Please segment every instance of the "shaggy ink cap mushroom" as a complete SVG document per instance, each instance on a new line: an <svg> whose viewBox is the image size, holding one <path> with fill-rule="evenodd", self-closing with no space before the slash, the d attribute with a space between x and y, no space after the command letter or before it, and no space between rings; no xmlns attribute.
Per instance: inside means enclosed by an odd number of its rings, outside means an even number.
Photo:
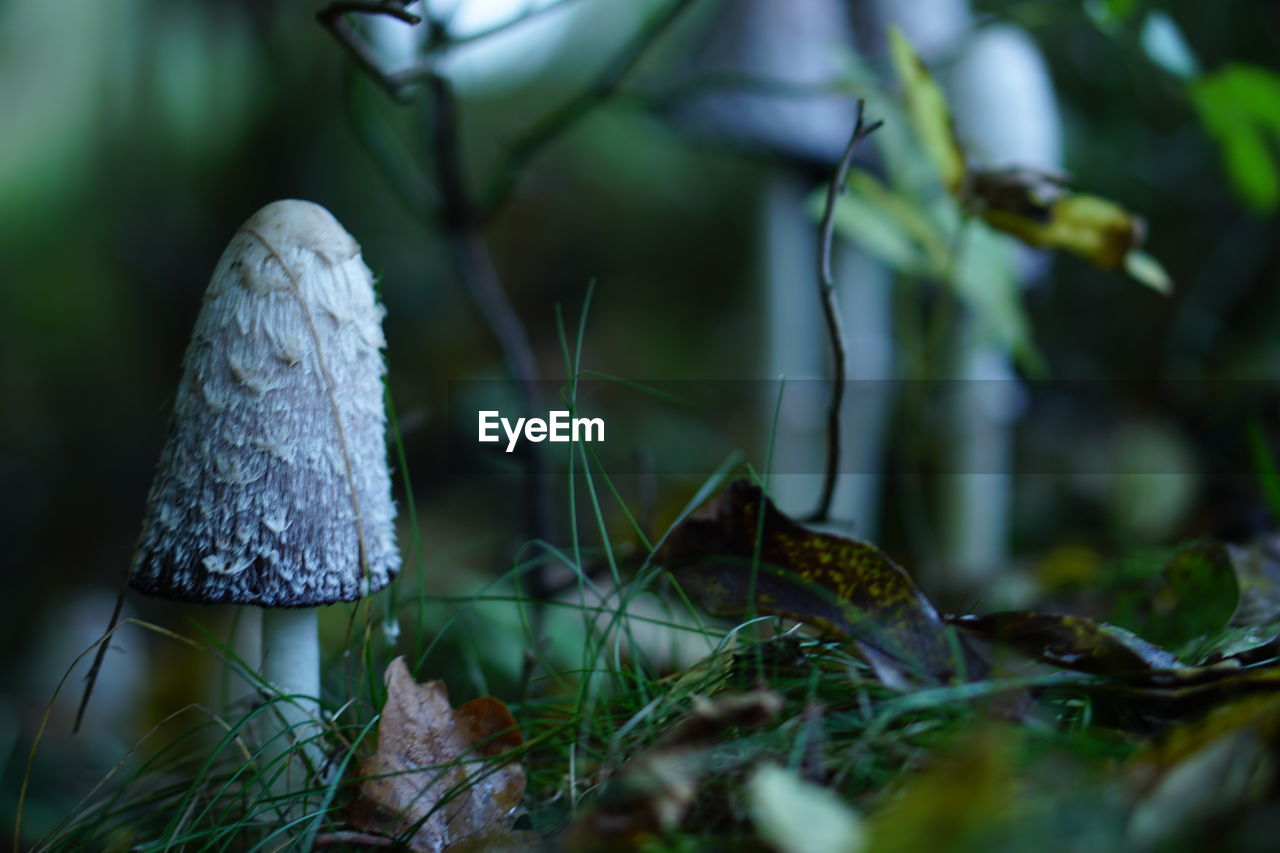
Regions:
<svg viewBox="0 0 1280 853"><path fill-rule="evenodd" d="M250 604L270 608L314 606L362 598L384 587L399 569L385 434L382 309L357 243L325 208L307 201L285 200L266 205L242 225L219 260L196 322L175 400L172 426L153 482L130 585L143 593L189 602Z"/></svg>

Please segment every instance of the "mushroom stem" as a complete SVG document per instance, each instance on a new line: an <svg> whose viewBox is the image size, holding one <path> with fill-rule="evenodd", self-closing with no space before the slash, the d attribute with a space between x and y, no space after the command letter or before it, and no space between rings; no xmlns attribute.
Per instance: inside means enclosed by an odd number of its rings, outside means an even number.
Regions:
<svg viewBox="0 0 1280 853"><path fill-rule="evenodd" d="M223 708L242 708L256 702L259 692L257 682L253 675L261 658L261 609L253 606L238 606L231 609L230 621L227 628L227 648L234 657L224 668L218 699Z"/></svg>
<svg viewBox="0 0 1280 853"><path fill-rule="evenodd" d="M275 703L273 719L281 720L280 731L266 733L270 744L264 753L266 778L277 777L271 788L274 795L282 795L307 787L308 766L319 753L314 746L298 749L292 746L307 741L318 734L320 683L320 663L317 609L304 608L267 608L262 612L262 676L282 697ZM287 768L279 767L282 762L288 764Z"/></svg>

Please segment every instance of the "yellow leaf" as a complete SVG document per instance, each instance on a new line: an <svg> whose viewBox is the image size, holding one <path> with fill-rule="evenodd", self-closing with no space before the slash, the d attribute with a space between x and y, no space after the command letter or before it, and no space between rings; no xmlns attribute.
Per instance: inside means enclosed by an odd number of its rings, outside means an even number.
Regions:
<svg viewBox="0 0 1280 853"><path fill-rule="evenodd" d="M912 126L927 154L937 170L943 186L953 195L958 194L964 183L966 168L964 158L956 139L949 108L942 90L927 70L910 44L897 27L891 27L889 31L890 50L895 72L903 88Z"/></svg>
<svg viewBox="0 0 1280 853"><path fill-rule="evenodd" d="M1117 270L1124 268L1126 256L1141 243L1144 231L1142 220L1119 205L1100 197L1085 195L1064 195L1049 203L1044 220L1020 212L997 208L985 208L980 211L982 218L992 227L1010 234L1030 245L1065 251L1075 254L1104 269Z"/></svg>

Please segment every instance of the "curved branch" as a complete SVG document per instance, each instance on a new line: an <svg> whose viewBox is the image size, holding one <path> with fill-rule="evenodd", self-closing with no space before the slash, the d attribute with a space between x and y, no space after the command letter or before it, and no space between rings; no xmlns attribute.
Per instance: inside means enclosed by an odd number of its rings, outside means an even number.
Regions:
<svg viewBox="0 0 1280 853"><path fill-rule="evenodd" d="M835 174L828 188L821 222L818 254L819 290L832 351L834 375L827 417L827 456L823 487L817 509L806 520L812 522L822 521L828 518L834 493L841 450L840 427L840 416L846 380L846 354L843 331L838 308L832 264L832 248L834 240L834 216L838 195L843 191L856 149L863 140L882 125L881 119L864 125L864 99L858 99L856 106L855 126L851 137L841 157Z"/></svg>

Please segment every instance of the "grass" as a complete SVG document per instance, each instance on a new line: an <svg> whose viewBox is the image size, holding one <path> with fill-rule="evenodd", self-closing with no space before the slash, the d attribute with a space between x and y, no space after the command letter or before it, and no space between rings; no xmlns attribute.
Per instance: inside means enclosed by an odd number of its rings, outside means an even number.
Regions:
<svg viewBox="0 0 1280 853"><path fill-rule="evenodd" d="M505 700L523 735L522 746L488 762L465 756L466 783L422 793L443 805L467 794L505 762L520 761L528 777L517 825L572 851L805 850L820 827L797 822L762 839L756 773L764 765L783 767L797 783L834 790L872 850L1189 849L1215 837L1212 820L1183 828L1198 795L1210 801L1223 767L1196 768L1193 751L1171 758L1164 746L1186 732L1162 720L1115 713L1115 693L1097 676L1015 661L978 680L888 688L849 645L816 638L777 618L748 615L737 625L708 619L653 557L672 530L744 466L736 456L691 490L683 510L658 535L648 535L588 445L569 447L565 511L571 523L565 544L529 543L504 573L459 596L425 592L426 552L416 529L409 537L408 576L371 600L344 608L347 642L331 659L322 719L300 731L303 741L281 751L276 704L309 697L277 697L227 645L195 623L183 634L133 619L123 623L192 649L259 688L258 698L227 711L191 704L174 711L129 750L61 819L19 831L17 848L44 851L267 851L287 849L377 849L390 839L350 820L361 760L374 751L386 691L381 675L393 656L404 654L416 678L444 678L458 698L493 691ZM526 600L520 578L547 561L570 569L575 583L562 597L541 604ZM1263 696L1216 732L1224 738L1280 730L1280 705ZM572 343L558 315L567 375L579 377L590 291ZM291 762L313 762L310 786L280 796L275 782ZM1216 813L1256 816L1244 794ZM619 527L638 555L626 560L610 531ZM574 407L576 378L565 384L565 403ZM767 484L771 446L762 473L752 476ZM397 434L394 444L402 469L406 460ZM1181 771L1183 788L1163 783Z"/></svg>
<svg viewBox="0 0 1280 853"><path fill-rule="evenodd" d="M764 849L753 824L748 781L756 766L776 764L830 788L866 820L879 849L996 848L1023 849L1034 841L1062 850L1081 842L1120 846L1139 796L1110 775L1141 752L1143 739L1096 722L1086 675L1042 671L899 692L884 687L848 647L799 633L768 617L737 625L711 624L683 599L656 564L624 576L603 522L607 500L616 498L604 472L579 473L586 516L597 524L575 537L571 552L549 548L540 558L566 562L578 576L575 598L547 604L543 622L549 642L538 645L528 633L530 603L519 593L517 579L534 565L522 562L471 595L400 599L399 618L422 618L409 654L419 676L464 672L491 653L495 638L515 638L538 656L523 695L505 696L526 740L517 755L529 774L522 825L545 837L572 837L574 826L624 825L644 846L606 837L597 849L693 850ZM373 751L382 695L360 671L349 681L362 695L329 701L322 730L311 735L329 759L321 783L283 798L271 794L273 778L305 754L300 747L276 757L268 741L284 735L267 722L278 696L231 718L195 705L178 710L130 753L34 850L260 851L338 844L352 829L343 819L358 761ZM664 742L703 702L764 689L781 702L776 715L755 725L727 724L675 747L676 780L697 792L689 802L663 803L673 779L645 780ZM252 678L215 638L197 631L187 637L142 623L173 642L189 643ZM707 650L692 666L682 665L666 651L692 640ZM374 635L374 648L354 658L382 667L394 651ZM591 579L583 568L598 559L608 562L611 585ZM352 626L359 626L376 601L349 608ZM724 475L709 479L690 501L716 490ZM468 681L488 681L459 674L451 683L460 694Z"/></svg>

